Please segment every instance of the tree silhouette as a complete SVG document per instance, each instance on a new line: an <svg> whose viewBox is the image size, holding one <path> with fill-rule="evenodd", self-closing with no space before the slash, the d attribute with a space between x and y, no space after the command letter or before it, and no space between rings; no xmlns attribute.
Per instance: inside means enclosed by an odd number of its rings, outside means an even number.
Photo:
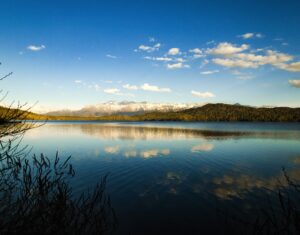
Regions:
<svg viewBox="0 0 300 235"><path fill-rule="evenodd" d="M75 172L70 162L70 157L62 161L57 152L54 158L48 158L42 154L38 156L34 155L30 157L31 152L29 146L22 146L22 138L26 131L40 126L40 124L26 121L28 112L32 108L25 104L17 103L14 109L15 102L5 107L0 106L0 234L106 234L113 231L116 223L116 219L114 211L111 206L110 199L106 191L106 182L107 176L102 177L99 182L93 190L75 196L70 185L70 179L75 177ZM1 77L0 80L10 77L13 73L8 73ZM1 104L7 95L1 90L2 95Z"/></svg>

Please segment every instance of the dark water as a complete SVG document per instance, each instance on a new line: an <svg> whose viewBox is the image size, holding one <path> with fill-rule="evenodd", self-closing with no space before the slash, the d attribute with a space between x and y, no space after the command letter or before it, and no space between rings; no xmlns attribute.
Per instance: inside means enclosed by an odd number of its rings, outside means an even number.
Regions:
<svg viewBox="0 0 300 235"><path fill-rule="evenodd" d="M204 232L212 234L222 231L219 212L241 213L250 214L265 203L269 190L275 190L278 184L278 180L282 175L282 167L286 168L287 172L295 181L300 182L300 124L292 123L190 123L162 122L140 123L55 122L51 122L41 127L28 131L23 142L32 146L34 154L42 152L50 156L54 156L57 149L62 156L72 155L72 161L77 173L74 189L79 192L95 185L101 176L109 172L108 190L119 221L116 234L199 234Z"/></svg>

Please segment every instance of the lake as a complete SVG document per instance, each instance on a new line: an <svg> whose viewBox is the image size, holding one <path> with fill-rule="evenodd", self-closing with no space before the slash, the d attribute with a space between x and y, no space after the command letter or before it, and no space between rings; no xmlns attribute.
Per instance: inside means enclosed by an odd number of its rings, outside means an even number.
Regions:
<svg viewBox="0 0 300 235"><path fill-rule="evenodd" d="M55 156L57 150L61 156L72 156L71 162L76 170L76 176L73 185L75 193L90 188L98 182L100 177L109 172L107 188L109 194L118 219L116 234L199 234L204 231L214 233L223 231L221 223L223 214L227 213L245 217L255 215L256 211L263 207L271 191L276 189L278 185L278 179L282 178L282 167L285 167L288 174L293 180L300 182L300 123L212 123L152 122L131 123L127 122L49 122L41 127L27 131L23 143L33 147L32 153L43 153L51 158Z"/></svg>

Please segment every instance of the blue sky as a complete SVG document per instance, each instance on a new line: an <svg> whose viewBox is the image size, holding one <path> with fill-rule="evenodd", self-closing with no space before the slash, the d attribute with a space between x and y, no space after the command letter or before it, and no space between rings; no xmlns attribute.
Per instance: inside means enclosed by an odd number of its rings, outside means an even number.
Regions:
<svg viewBox="0 0 300 235"><path fill-rule="evenodd" d="M1 75L13 71L13 76L1 82L2 89L10 92L7 100L18 100L31 103L39 102L37 107L41 109L79 108L85 105L100 103L111 100L120 101L126 100L165 103L194 103L213 102L238 103L252 105L300 106L300 32L299 28L300 16L300 1L295 0L281 1L277 0L269 1L155 1L65 1L2 0L1 4L0 25L1 30L0 47Z"/></svg>

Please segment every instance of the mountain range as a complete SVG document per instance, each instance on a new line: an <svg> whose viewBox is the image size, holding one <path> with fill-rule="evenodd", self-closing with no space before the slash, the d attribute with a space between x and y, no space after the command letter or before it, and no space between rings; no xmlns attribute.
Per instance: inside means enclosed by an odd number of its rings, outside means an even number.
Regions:
<svg viewBox="0 0 300 235"><path fill-rule="evenodd" d="M102 116L77 116L73 114L70 116L66 115L56 116L47 114L45 115L36 114L31 112L5 108L6 107L0 107L0 121L3 123L7 122L5 117L10 117L9 113L13 113L18 120L22 119L29 120L46 120L79 121L215 121L236 122L240 121L247 122L300 122L300 108L278 107L260 107L260 108L245 106L238 104L233 105L220 103L215 104L206 104L200 107L186 108L181 108L178 110L173 109L168 112L166 108L158 111L145 112L137 114L129 113L132 115L118 114L113 114ZM8 119L12 121L16 119ZM18 114L20 111L22 115Z"/></svg>
<svg viewBox="0 0 300 235"><path fill-rule="evenodd" d="M152 103L146 102L124 101L119 102L113 101L108 101L108 102L96 104L97 105L88 105L78 110L71 110L67 109L48 112L44 115L55 116L69 116L92 117L98 117L108 115L129 115L129 116L147 113L148 112L167 112L178 111L191 108L199 107L205 105L202 103L192 103L188 104L182 103Z"/></svg>

